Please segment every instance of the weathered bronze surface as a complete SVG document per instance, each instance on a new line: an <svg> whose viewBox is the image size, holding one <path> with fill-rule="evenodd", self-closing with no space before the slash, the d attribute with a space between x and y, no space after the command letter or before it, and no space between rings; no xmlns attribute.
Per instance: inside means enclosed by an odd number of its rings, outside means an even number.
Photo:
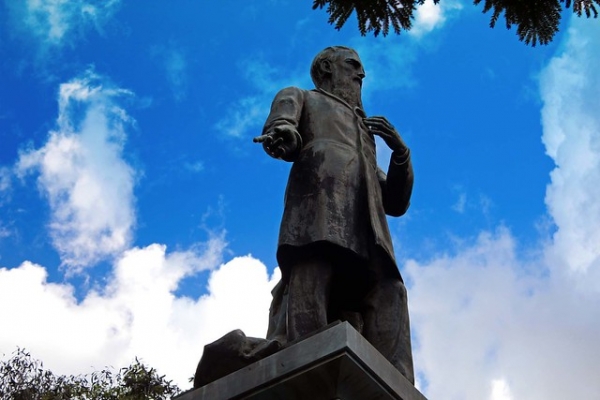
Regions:
<svg viewBox="0 0 600 400"><path fill-rule="evenodd" d="M413 186L413 173L409 149L399 134L384 116L367 117L362 107L361 92L365 72L358 54L348 47L328 47L317 55L311 67L311 76L317 89L307 90L292 87L281 90L276 96L261 135L254 139L270 156L293 163L286 190L284 211L280 229L277 257L282 273L282 280L274 290L266 343L242 341L228 344L229 348L243 349L244 359L255 359L253 349L262 354L274 351L290 342L299 340L336 320L347 320L412 383L414 379L406 290L396 264L386 216L402 216L408 208ZM392 152L387 174L377 166L375 136L380 136ZM194 387L207 382L197 372Z"/></svg>

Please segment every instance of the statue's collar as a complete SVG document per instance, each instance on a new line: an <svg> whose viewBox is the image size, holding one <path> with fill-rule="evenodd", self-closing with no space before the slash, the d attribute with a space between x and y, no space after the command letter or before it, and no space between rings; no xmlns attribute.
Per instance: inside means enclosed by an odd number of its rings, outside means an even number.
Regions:
<svg viewBox="0 0 600 400"><path fill-rule="evenodd" d="M341 98L321 88L316 88L314 90L334 99L341 103L352 110L354 112L358 114L361 118L365 118L366 117L366 113L359 107L352 107L351 105Z"/></svg>

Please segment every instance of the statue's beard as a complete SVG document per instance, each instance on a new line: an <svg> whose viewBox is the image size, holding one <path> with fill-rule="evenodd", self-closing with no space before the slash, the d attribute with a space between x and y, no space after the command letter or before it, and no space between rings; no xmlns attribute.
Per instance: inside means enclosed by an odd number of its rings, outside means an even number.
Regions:
<svg viewBox="0 0 600 400"><path fill-rule="evenodd" d="M361 87L359 83L355 81L349 82L342 82L339 84L334 84L332 89L332 93L347 102L350 106L362 108L361 91Z"/></svg>

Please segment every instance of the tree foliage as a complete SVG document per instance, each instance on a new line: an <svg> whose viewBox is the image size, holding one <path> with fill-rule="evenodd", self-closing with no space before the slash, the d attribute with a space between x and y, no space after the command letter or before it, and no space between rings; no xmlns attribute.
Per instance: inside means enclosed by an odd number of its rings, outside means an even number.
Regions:
<svg viewBox="0 0 600 400"><path fill-rule="evenodd" d="M505 24L509 30L514 24L517 28L517 34L520 40L533 46L537 44L547 44L551 42L558 30L563 8L563 4L566 9L572 8L575 15L597 18L600 5L600 0L474 0L475 5L483 4L483 13L491 12L490 27L495 27L499 18L504 14ZM397 35L403 30L410 30L416 7L423 4L426 0L313 0L313 9L320 9L325 8L329 16L329 23L339 30L347 21L354 11L356 13L359 31L363 36L370 32L377 36L381 33L385 36L389 33L390 26ZM433 0L436 5L441 0Z"/></svg>
<svg viewBox="0 0 600 400"><path fill-rule="evenodd" d="M166 400L179 393L180 389L162 376L158 375L155 369L147 367L136 358L132 364L115 372L109 368L86 375L72 376L56 375L50 371L45 369L42 362L33 358L28 352L22 349L17 349L9 360L0 362L0 400Z"/></svg>

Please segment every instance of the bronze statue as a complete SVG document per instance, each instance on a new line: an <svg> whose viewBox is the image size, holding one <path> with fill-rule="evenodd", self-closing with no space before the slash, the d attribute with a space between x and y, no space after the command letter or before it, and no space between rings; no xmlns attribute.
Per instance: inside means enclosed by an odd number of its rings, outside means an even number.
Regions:
<svg viewBox="0 0 600 400"><path fill-rule="evenodd" d="M402 216L408 208L413 185L413 174L409 149L393 126L383 117L367 117L362 107L361 90L365 73L359 56L353 49L338 46L327 48L317 55L311 67L311 76L317 89L304 90L293 87L284 89L276 95L261 136L254 138L271 157L293 162L285 195L285 203L279 236L277 257L282 273L282 287L274 291L274 300L268 337L290 342L311 333L338 319L347 320L393 364L410 382L414 381L406 290L396 264L390 235L385 215ZM381 137L392 152L387 174L377 167L374 135ZM285 291L285 305L278 297Z"/></svg>
<svg viewBox="0 0 600 400"><path fill-rule="evenodd" d="M311 66L311 76L317 89L307 90L292 87L281 90L275 97L261 136L254 138L271 157L293 162L285 195L285 206L280 230L277 257L282 273L282 279L273 291L267 339L247 338L241 330L231 332L205 348L194 378L194 389L274 353L290 342L298 340L338 320L348 321L414 385L414 378L406 290L396 264L386 216L402 216L408 208L413 186L413 174L409 149L393 126L383 117L367 117L362 107L361 90L365 74L359 55L349 47L328 47L317 55ZM374 135L381 137L392 152L387 174L377 167Z"/></svg>

